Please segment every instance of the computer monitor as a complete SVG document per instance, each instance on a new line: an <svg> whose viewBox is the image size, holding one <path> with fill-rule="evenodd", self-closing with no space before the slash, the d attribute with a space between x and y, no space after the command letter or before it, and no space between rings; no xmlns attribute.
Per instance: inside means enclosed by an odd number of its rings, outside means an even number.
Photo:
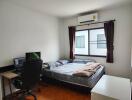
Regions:
<svg viewBox="0 0 132 100"><path fill-rule="evenodd" d="M40 60L41 58L41 53L39 52L30 52L26 53L26 61L31 61Z"/></svg>
<svg viewBox="0 0 132 100"><path fill-rule="evenodd" d="M16 70L21 70L25 61L25 57L20 57L18 58L14 58L14 65Z"/></svg>

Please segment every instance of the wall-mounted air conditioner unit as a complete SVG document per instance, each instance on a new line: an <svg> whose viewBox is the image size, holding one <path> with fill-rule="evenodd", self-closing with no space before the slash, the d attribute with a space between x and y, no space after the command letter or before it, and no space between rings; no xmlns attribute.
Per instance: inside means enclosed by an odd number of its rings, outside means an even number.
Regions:
<svg viewBox="0 0 132 100"><path fill-rule="evenodd" d="M98 13L94 13L92 14L81 16L78 17L78 22L81 23L91 22L95 22L98 21Z"/></svg>

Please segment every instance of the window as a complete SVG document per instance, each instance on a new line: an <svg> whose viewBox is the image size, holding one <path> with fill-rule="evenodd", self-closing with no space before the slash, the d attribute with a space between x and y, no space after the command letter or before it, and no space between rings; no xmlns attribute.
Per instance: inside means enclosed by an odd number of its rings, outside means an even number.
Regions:
<svg viewBox="0 0 132 100"><path fill-rule="evenodd" d="M106 42L105 35L103 34L98 34L97 37L97 48L104 49L106 48Z"/></svg>
<svg viewBox="0 0 132 100"><path fill-rule="evenodd" d="M104 28L101 28L97 29L90 29L86 30L76 31L75 42L75 54L80 55L96 56L106 56L107 49L106 48L106 40L104 32Z"/></svg>
<svg viewBox="0 0 132 100"><path fill-rule="evenodd" d="M86 55L88 54L88 37L87 30L85 31L86 30L82 31L78 31L76 32L75 41L75 54L79 54Z"/></svg>
<svg viewBox="0 0 132 100"><path fill-rule="evenodd" d="M76 36L76 48L85 48L85 36L83 35L81 36Z"/></svg>

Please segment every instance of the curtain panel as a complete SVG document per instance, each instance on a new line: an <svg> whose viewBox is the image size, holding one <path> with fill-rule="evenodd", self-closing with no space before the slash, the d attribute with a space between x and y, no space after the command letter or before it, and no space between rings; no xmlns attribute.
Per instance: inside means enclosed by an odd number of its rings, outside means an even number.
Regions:
<svg viewBox="0 0 132 100"><path fill-rule="evenodd" d="M114 22L113 21L109 21L109 22L104 23L105 34L106 38L106 41L107 45L106 43L107 49L107 56L106 61L109 63L113 63L114 61L113 53L114 45L113 47L114 37Z"/></svg>
<svg viewBox="0 0 132 100"><path fill-rule="evenodd" d="M69 29L69 36L70 50L70 59L74 59L75 58L74 54L75 46L75 36L76 28L74 26L70 26Z"/></svg>

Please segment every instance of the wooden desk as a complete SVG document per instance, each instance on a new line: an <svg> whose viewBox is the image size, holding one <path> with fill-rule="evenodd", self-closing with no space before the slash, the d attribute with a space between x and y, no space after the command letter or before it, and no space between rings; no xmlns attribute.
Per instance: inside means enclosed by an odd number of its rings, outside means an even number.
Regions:
<svg viewBox="0 0 132 100"><path fill-rule="evenodd" d="M131 100L131 92L130 79L129 79L118 77L106 75L103 75L101 79L99 81L94 87L91 92L91 100Z"/></svg>
<svg viewBox="0 0 132 100"><path fill-rule="evenodd" d="M12 97L12 91L11 84L11 80L19 76L19 75L14 73L10 71L6 71L8 72L4 72L0 74L2 76L2 80L3 90L3 98L5 98L5 86L4 79L7 79L9 84L10 92Z"/></svg>

